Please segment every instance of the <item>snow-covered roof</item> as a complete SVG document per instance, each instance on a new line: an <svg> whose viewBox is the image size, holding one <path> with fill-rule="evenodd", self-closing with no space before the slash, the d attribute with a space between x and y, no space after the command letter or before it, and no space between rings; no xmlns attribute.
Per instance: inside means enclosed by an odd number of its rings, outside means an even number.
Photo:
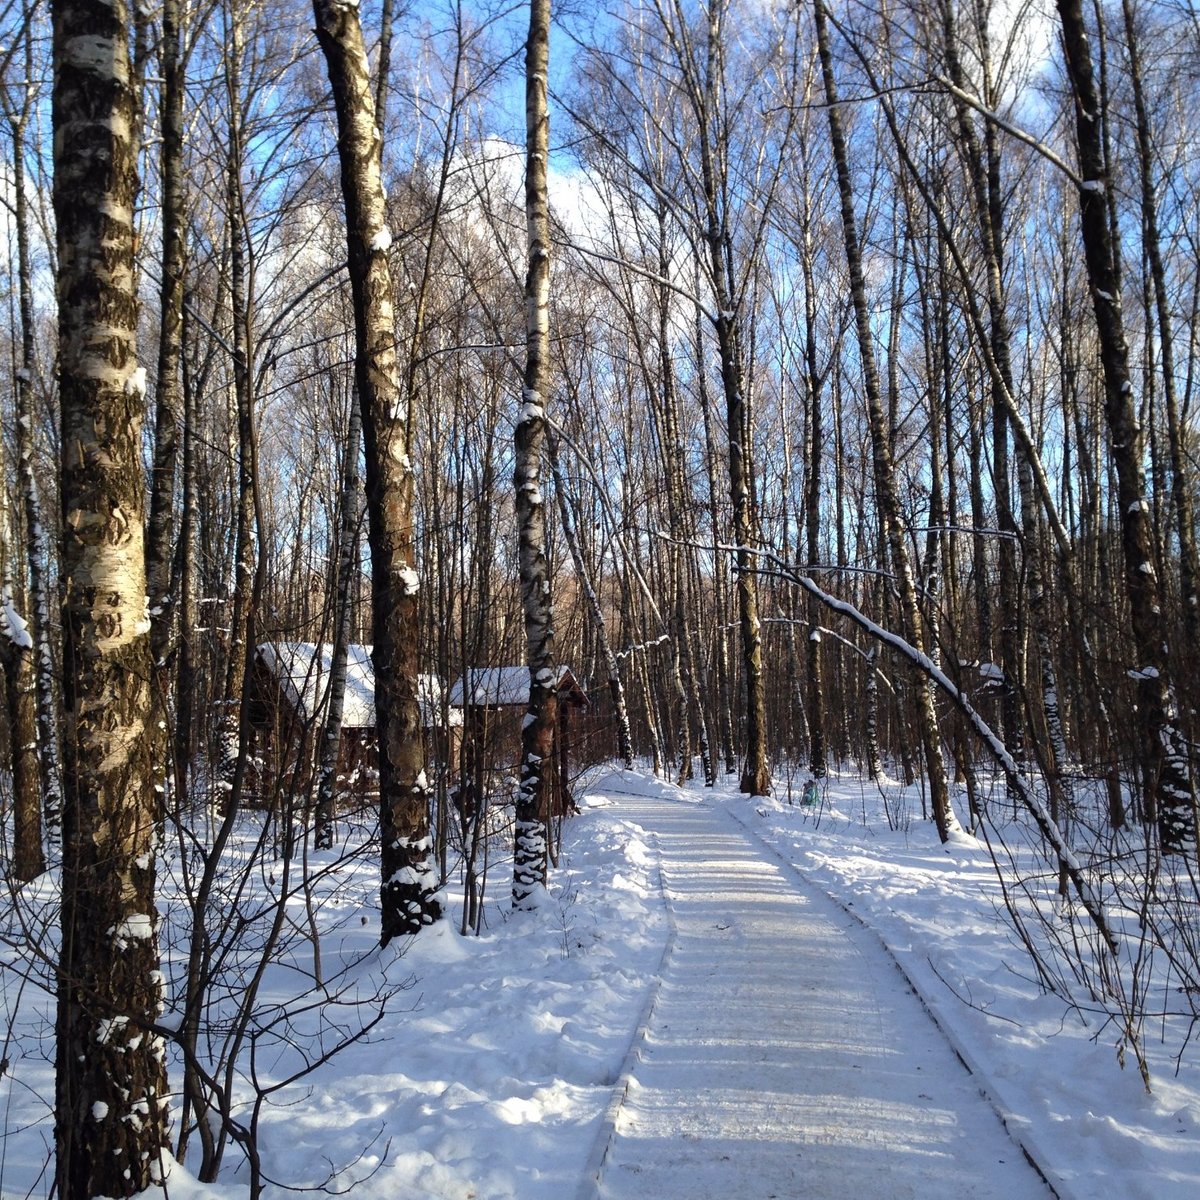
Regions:
<svg viewBox="0 0 1200 1200"><path fill-rule="evenodd" d="M326 702L333 652L333 644L294 643L262 643L258 648L259 659L278 682L288 700L303 719L311 720ZM344 728L371 728L375 727L374 677L370 646L350 645L348 649L343 719ZM444 683L437 675L421 674L418 678L418 694L423 726L433 725L441 713ZM451 708L449 723L453 726L462 724L462 713Z"/></svg>
<svg viewBox="0 0 1200 1200"><path fill-rule="evenodd" d="M528 703L530 682L529 671L526 666L469 667L464 676L455 681L451 689L450 704L459 708L469 705L493 707L522 706ZM568 667L562 664L557 670L555 685L561 684L565 677L571 676L571 684L576 683Z"/></svg>

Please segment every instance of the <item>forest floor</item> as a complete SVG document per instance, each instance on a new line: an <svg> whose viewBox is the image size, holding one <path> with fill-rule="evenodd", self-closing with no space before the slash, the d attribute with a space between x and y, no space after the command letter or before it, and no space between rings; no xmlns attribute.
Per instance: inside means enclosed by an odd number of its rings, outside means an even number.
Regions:
<svg viewBox="0 0 1200 1200"><path fill-rule="evenodd" d="M783 779L775 799L748 799L726 788L680 790L639 772L597 771L579 792L582 814L566 822L561 864L534 913L507 913L508 863L493 862L482 936L458 933L459 897L447 892L450 919L406 945L377 950L377 870L371 857L332 852L314 904L295 901L289 960L270 968L256 1012L254 1077L264 1096L258 1134L269 1198L304 1188L412 1200L615 1200L621 1197L683 1198L966 1197L1191 1200L1200 1193L1200 1065L1169 1023L1145 1030L1150 1093L1105 1014L1038 989L1026 952L1011 932L986 844L963 834L942 848L914 790L849 778L828 780L817 807L805 808ZM52 1094L49 995L2 975L8 1070L0 1083L0 1196L47 1196ZM169 1170L169 1197L244 1197L246 1166L232 1146L218 1185L199 1184L182 1166ZM266 1093L359 1028L383 1007L377 1025L293 1082ZM183 952L165 902L162 937L169 981ZM319 973L303 931L313 915L322 929ZM337 1002L310 1009L314 973ZM277 871L255 871L264 892L277 884ZM250 1063L242 1062L242 1096L251 1098Z"/></svg>

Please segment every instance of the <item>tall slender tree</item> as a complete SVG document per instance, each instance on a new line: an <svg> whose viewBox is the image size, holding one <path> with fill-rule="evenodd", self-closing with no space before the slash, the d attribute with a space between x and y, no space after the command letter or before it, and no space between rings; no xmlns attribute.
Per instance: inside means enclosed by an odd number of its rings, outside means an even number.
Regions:
<svg viewBox="0 0 1200 1200"><path fill-rule="evenodd" d="M150 518L147 533L147 581L152 625L151 640L156 672L164 681L176 605L172 590L179 424L182 418L181 371L185 252L184 247L184 71L179 0L163 0L161 33L160 152L162 245L160 283L160 329L155 394L155 448L151 487Z"/></svg>
<svg viewBox="0 0 1200 1200"><path fill-rule="evenodd" d="M832 151L838 180L842 225L868 416L875 492L881 528L895 575L905 636L918 651L923 651L923 637L915 584L897 490L889 424L884 414L874 347L845 137L842 126L839 94L834 75L825 8L821 0L814 0L814 14L828 114ZM942 841L947 840L956 820L952 809L936 713L929 685L923 680L918 684L917 716L929 780L933 814Z"/></svg>
<svg viewBox="0 0 1200 1200"><path fill-rule="evenodd" d="M37 726L35 755L39 770L46 841L52 856L57 856L61 830L62 787L60 777L59 724L55 682L57 673L51 640L52 577L50 548L42 515L34 453L35 445L34 382L36 369L33 264L31 246L32 223L26 177L27 132L37 99L34 41L33 6L24 0L19 44L12 48L14 56L20 53L18 79L2 81L3 108L12 139L12 217L17 251L16 276L18 299L19 347L15 365L17 467L25 519L29 589L29 624L32 641L32 669Z"/></svg>
<svg viewBox="0 0 1200 1200"><path fill-rule="evenodd" d="M8 868L13 879L20 882L32 880L46 868L42 842L41 797L38 778L37 737L32 666L33 642L25 622L16 610L14 591L17 540L10 522L7 487L0 482L0 669L2 673L10 757L12 816L12 848ZM0 442L0 481L3 480L4 450Z"/></svg>
<svg viewBox="0 0 1200 1200"><path fill-rule="evenodd" d="M122 0L107 5L61 0L53 5L54 206L57 226L64 659L64 834L56 1054L56 1188L61 1200L131 1196L157 1180L167 1140L163 1042L148 1029L161 1010L155 899L155 834L157 811L150 764L150 664L143 541L144 481L141 458L141 423L146 374L136 360L137 301L134 286L134 201L137 184L136 105L129 54L129 10Z"/></svg>
<svg viewBox="0 0 1200 1200"><path fill-rule="evenodd" d="M528 709L522 728L520 778L516 806L516 838L512 894L515 908L527 905L536 887L544 881L548 858L546 826L553 789L554 737L557 714L557 673L542 473L550 367L549 291L550 277L550 219L547 182L549 143L548 89L550 0L530 0L530 17L526 53L526 137L525 204L529 261L525 280L526 355L521 406L515 428L515 476L519 574L530 685Z"/></svg>
<svg viewBox="0 0 1200 1200"><path fill-rule="evenodd" d="M381 942L416 932L440 918L442 911L433 861L417 679L419 579L414 564L413 510L414 485L409 426L404 409L397 359L392 279L387 254L391 244L382 179L381 148L370 72L357 6L332 0L314 0L317 35L326 60L338 122L338 143L356 337L355 372L365 445L368 530L372 564L373 660L379 763L381 861Z"/></svg>
<svg viewBox="0 0 1200 1200"><path fill-rule="evenodd" d="M1196 799L1182 736L1176 725L1167 660L1164 625L1142 461L1142 432L1133 395L1121 299L1118 259L1107 199L1112 187L1101 125L1104 114L1096 82L1087 30L1079 0L1058 0L1067 70L1075 105L1075 127L1080 170L1079 205L1082 238L1104 379L1104 410L1117 477L1117 508L1122 535L1125 587L1137 660L1129 669L1137 681L1143 797L1147 814L1156 817L1163 852L1194 855L1197 847Z"/></svg>

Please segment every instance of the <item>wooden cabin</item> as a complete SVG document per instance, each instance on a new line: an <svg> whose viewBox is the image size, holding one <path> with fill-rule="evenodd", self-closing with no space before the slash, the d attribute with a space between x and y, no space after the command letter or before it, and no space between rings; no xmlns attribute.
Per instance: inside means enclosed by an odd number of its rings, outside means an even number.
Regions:
<svg viewBox="0 0 1200 1200"><path fill-rule="evenodd" d="M469 805L472 797L487 794L507 800L515 795L520 773L521 732L529 700L529 672L526 666L472 667L450 687L450 704L463 712L463 747L460 792ZM557 762L554 810L560 814L573 805L569 789L573 715L588 710L589 698L568 666L559 667L556 684L559 701L554 750Z"/></svg>
<svg viewBox="0 0 1200 1200"><path fill-rule="evenodd" d="M306 794L312 788L328 706L333 644L274 642L257 646L250 695L250 719L254 734L251 780L247 792L263 803L272 803L272 793ZM343 794L362 801L378 799L378 761L374 698L374 676L370 646L352 645L348 649L343 715L337 768ZM430 779L456 762L463 715L454 709L445 714L443 681L435 675L418 676L418 696L425 735L425 759Z"/></svg>

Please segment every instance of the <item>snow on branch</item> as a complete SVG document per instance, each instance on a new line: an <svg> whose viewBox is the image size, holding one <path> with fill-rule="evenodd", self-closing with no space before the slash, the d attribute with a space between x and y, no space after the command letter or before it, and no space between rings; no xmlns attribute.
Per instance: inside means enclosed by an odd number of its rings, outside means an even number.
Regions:
<svg viewBox="0 0 1200 1200"><path fill-rule="evenodd" d="M10 590L5 586L2 599L2 620L0 620L0 632L10 640L17 648L28 650L33 649L33 641L26 622L14 606Z"/></svg>
<svg viewBox="0 0 1200 1200"><path fill-rule="evenodd" d="M1003 742L974 708L962 692L930 658L899 635L879 625L849 603L824 591L809 576L783 560L772 551L759 549L752 553L771 562L774 568L828 608L840 614L912 663L954 704L1004 773L1009 786L1032 816L1044 838L1050 844L1067 874L1085 910L1111 952L1118 953L1118 943L1102 901L1084 875L1083 868L1042 802L1022 775Z"/></svg>
<svg viewBox="0 0 1200 1200"><path fill-rule="evenodd" d="M1080 189L1089 189L1096 181L1084 181L1078 173L1047 144L987 107L977 97L953 84L948 78L939 75L933 77L933 82L953 96L980 114L984 119L1031 148L1063 173ZM1104 190L1102 182L1099 189Z"/></svg>

